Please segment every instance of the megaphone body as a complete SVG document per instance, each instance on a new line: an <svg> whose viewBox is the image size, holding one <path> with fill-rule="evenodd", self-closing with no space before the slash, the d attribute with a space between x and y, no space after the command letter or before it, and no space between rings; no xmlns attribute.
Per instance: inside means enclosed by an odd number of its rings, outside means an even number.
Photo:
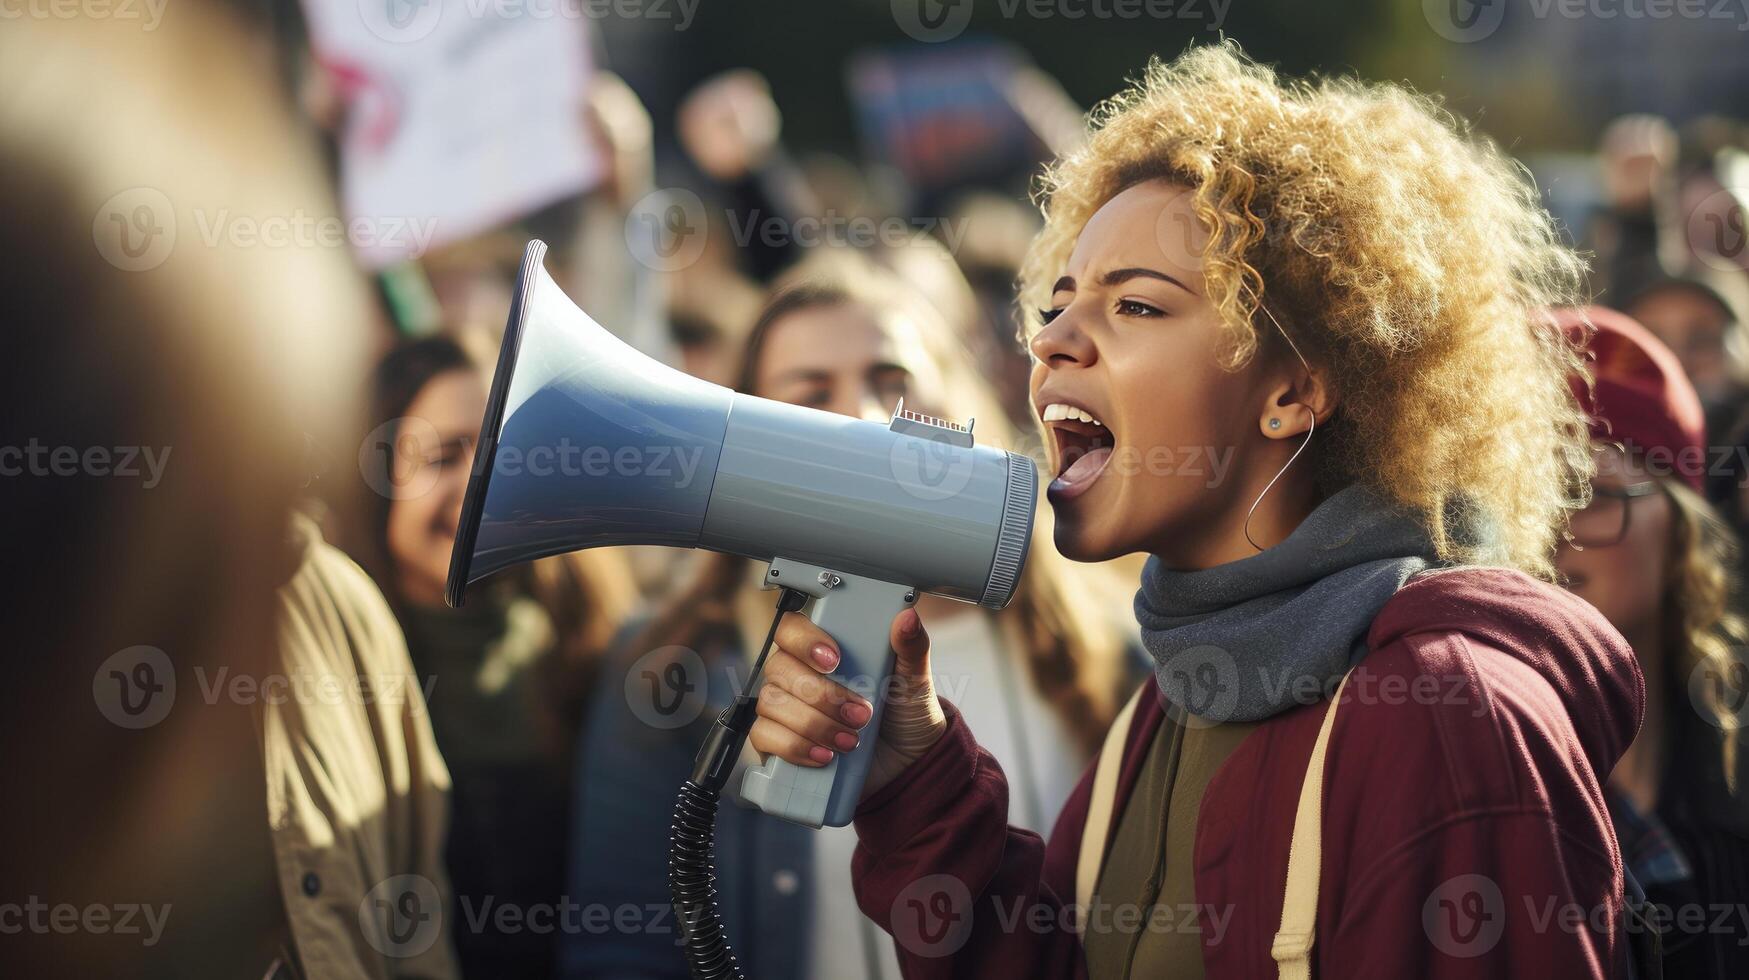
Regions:
<svg viewBox="0 0 1749 980"><path fill-rule="evenodd" d="M1036 502L1036 472L1029 458L973 442L971 427L901 411L886 425L736 393L651 360L599 326L565 296L542 265L545 245L530 242L520 273L471 473L448 579L447 600L460 606L466 585L515 564L588 547L653 544L724 552L766 563L765 586L783 586L809 595L807 615L837 641L842 656L833 678L871 697L870 731L878 732L894 655L887 641L892 618L925 591L1000 609L1013 594L1024 564ZM767 813L812 826L848 824L858 801L876 741L872 738L816 770L773 758L747 772L741 796Z"/></svg>

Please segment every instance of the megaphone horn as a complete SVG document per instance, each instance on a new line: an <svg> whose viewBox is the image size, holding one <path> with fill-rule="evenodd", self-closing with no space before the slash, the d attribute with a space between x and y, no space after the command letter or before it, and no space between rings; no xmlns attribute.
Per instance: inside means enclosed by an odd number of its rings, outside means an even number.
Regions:
<svg viewBox="0 0 1749 980"><path fill-rule="evenodd" d="M900 410L887 425L745 395L693 377L651 359L603 329L565 296L541 264L546 245L534 240L525 253L484 418L451 563L446 599L460 606L466 586L508 566L586 547L651 544L726 552L769 564L765 582L811 595L809 616L838 641L842 655L836 678L883 683L893 660L886 636L893 617L924 591L1000 609L1009 601L1022 573L1036 503L1037 476L1030 458L974 443L971 427ZM748 775L743 796L769 812L815 826L849 823L876 740L869 740L823 769L803 769L774 759ZM883 700L876 697L870 730L878 732Z"/></svg>

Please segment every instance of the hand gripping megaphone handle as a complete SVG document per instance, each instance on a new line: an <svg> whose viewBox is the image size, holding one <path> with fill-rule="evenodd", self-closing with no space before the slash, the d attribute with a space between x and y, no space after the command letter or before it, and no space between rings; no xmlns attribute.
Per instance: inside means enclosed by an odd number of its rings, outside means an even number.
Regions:
<svg viewBox="0 0 1749 980"><path fill-rule="evenodd" d="M772 757L745 772L741 793L743 800L774 816L813 827L846 825L851 822L872 760L884 712L888 680L896 658L888 640L894 617L917 599L914 587L840 572L779 557L772 562L765 579L766 587L784 586L813 596L808 618L833 638L840 651L840 664L828 677L869 698L874 711L858 747L822 767L803 767Z"/></svg>

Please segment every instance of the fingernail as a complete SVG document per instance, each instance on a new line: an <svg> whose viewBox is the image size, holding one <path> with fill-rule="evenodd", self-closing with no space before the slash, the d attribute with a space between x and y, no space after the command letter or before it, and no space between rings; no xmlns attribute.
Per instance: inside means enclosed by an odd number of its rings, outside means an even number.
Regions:
<svg viewBox="0 0 1749 980"><path fill-rule="evenodd" d="M871 707L858 702L847 702L840 709L841 716L846 722L859 727L867 723L872 715Z"/></svg>
<svg viewBox="0 0 1749 980"><path fill-rule="evenodd" d="M916 636L920 629L920 618L914 609L906 609L901 613L900 634L907 638Z"/></svg>
<svg viewBox="0 0 1749 980"><path fill-rule="evenodd" d="M835 668L838 662L838 656L832 648L822 642L813 646L811 653L812 657L822 670L831 670Z"/></svg>
<svg viewBox="0 0 1749 980"><path fill-rule="evenodd" d="M809 757L814 761L821 764L826 764L831 762L833 758L833 754L831 750L821 746L812 746L809 751Z"/></svg>
<svg viewBox="0 0 1749 980"><path fill-rule="evenodd" d="M859 739L855 734L846 732L840 732L835 737L835 742L840 750L848 752L856 749L859 743Z"/></svg>

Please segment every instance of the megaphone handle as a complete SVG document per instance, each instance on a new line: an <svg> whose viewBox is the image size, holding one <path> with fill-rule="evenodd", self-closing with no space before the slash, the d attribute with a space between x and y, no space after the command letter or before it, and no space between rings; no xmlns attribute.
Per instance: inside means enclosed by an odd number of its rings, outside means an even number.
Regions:
<svg viewBox="0 0 1749 980"><path fill-rule="evenodd" d="M808 617L834 640L840 651L840 663L829 677L867 697L874 710L859 746L822 767L801 767L775 757L747 770L742 787L742 799L772 815L813 827L847 825L851 821L872 761L885 706L885 696L895 656L888 641L893 618L917 598L913 587L833 571L822 567L780 558L773 561L765 583L799 590L815 597Z"/></svg>

